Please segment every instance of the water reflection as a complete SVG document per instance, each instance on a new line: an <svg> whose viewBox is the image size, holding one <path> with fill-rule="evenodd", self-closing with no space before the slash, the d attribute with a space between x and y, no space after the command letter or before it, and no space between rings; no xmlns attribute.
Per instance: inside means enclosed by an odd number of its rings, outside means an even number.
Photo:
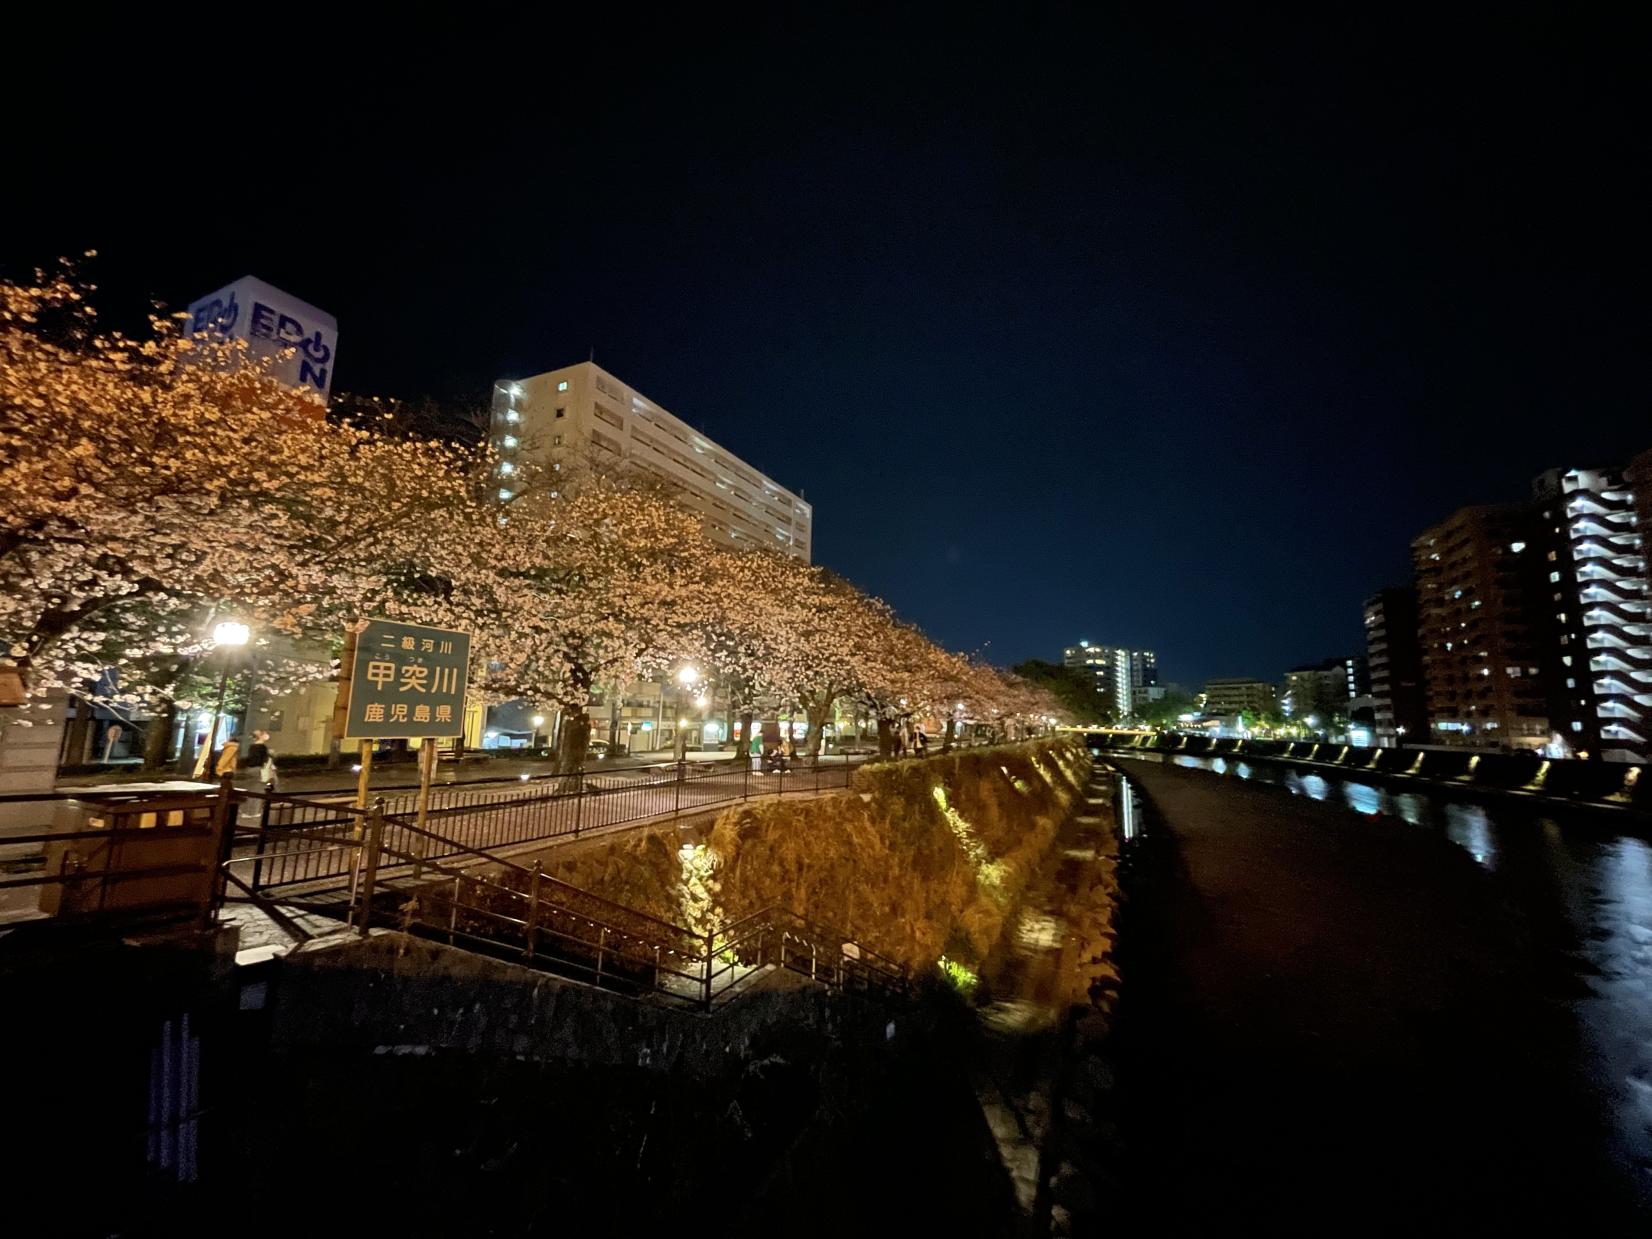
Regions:
<svg viewBox="0 0 1652 1239"><path fill-rule="evenodd" d="M1492 841L1492 830L1489 816L1483 808L1477 805L1447 803L1443 806L1444 832L1450 840L1466 850L1478 862L1490 869L1495 867L1497 850Z"/></svg>
<svg viewBox="0 0 1652 1239"><path fill-rule="evenodd" d="M1533 928L1542 927L1549 948L1571 972L1583 997L1572 1004L1582 1039L1584 1076L1610 1112L1621 1158L1627 1166L1652 1167L1652 843L1612 833L1612 824L1573 816L1560 821L1518 805L1495 804L1490 808L1440 792L1397 791L1358 780L1301 773L1272 763L1217 765L1209 758L1179 754L1174 764L1275 786L1322 801L1334 789L1336 801L1362 815L1435 830L1474 859ZM1652 1185L1642 1171L1643 1199L1652 1204Z"/></svg>
<svg viewBox="0 0 1652 1239"><path fill-rule="evenodd" d="M1343 783L1344 799L1348 806L1361 813L1374 816L1386 811L1384 806L1387 798L1380 789L1357 783Z"/></svg>

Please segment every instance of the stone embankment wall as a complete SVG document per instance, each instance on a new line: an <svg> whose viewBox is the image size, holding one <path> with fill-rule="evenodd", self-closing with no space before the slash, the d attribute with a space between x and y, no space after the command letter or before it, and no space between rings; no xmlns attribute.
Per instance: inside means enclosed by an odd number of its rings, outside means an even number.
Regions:
<svg viewBox="0 0 1652 1239"><path fill-rule="evenodd" d="M774 906L785 907L914 968L929 968L943 955L972 967L988 954L1088 778L1089 754L1075 737L940 754L921 761L872 764L856 772L851 791L812 797L749 802L723 811L702 840L686 839L676 826L572 849L548 849L537 857L549 876L699 931Z"/></svg>

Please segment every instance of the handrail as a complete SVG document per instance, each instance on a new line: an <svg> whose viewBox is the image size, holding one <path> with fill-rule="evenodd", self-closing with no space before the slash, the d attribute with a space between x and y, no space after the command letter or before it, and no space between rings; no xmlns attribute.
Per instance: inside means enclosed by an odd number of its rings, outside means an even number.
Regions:
<svg viewBox="0 0 1652 1239"><path fill-rule="evenodd" d="M393 821L411 833L423 836L530 878L535 875L532 869L474 847L419 827L404 815L386 815L382 819L387 822ZM675 932L698 937L695 931L611 900L550 876L541 874L539 880L577 893L580 897L592 900L630 915L637 916ZM412 863L421 863L430 868L440 868L437 862L397 851L382 845L384 850Z"/></svg>
<svg viewBox="0 0 1652 1239"><path fill-rule="evenodd" d="M580 898L599 904L628 916L641 919L693 941L702 941L704 936L692 930L661 919L639 909L629 907L541 873L539 881L572 892ZM380 850L407 863L421 863L427 868L451 877L460 878L526 901L529 895L476 872L452 869L436 861L420 858L416 855L381 843ZM445 842L442 837L414 828L414 832ZM509 867L533 877L533 871L513 864ZM566 909L571 915L591 916L573 909ZM629 933L637 932L614 926L616 930Z"/></svg>

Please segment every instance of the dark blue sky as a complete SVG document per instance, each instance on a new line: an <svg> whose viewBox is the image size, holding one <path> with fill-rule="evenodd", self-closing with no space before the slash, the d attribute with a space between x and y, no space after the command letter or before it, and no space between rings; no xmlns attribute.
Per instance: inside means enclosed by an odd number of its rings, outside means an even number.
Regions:
<svg viewBox="0 0 1652 1239"><path fill-rule="evenodd" d="M1051 655L1078 636L1154 646L1169 679L1280 674L1288 665L1358 648L1361 597L1403 574L1409 537L1459 504L1518 497L1543 467L1616 458L1652 444L1645 399L1647 146L1633 31L1581 25L1576 9L1504 11L1458 29L1394 13L1302 23L1157 8L1152 18L1052 9L971 21L959 5L891 25L876 15L752 26L696 17L678 28L634 12L600 32L399 30L410 47L332 42L319 64L272 36L221 70L135 48L136 33L29 70L37 100L9 159L27 188L0 245L7 268L90 247L117 317L153 295L175 305L248 272L336 313L341 333L335 388L483 402L493 377L539 372L588 355L810 499L816 507L816 558L889 600L944 642L1006 662Z"/></svg>

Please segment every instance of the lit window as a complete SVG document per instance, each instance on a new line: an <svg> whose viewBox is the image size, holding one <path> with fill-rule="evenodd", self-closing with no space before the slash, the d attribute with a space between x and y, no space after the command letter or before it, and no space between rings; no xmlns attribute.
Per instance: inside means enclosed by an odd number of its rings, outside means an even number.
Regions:
<svg viewBox="0 0 1652 1239"><path fill-rule="evenodd" d="M500 488L498 492L498 496L501 501L509 501L513 496L513 492L507 488Z"/></svg>
<svg viewBox="0 0 1652 1239"><path fill-rule="evenodd" d="M560 446L562 442L562 435L558 434L552 436L552 446Z"/></svg>
<svg viewBox="0 0 1652 1239"><path fill-rule="evenodd" d="M1562 664L1568 667L1573 666L1573 661L1572 656L1568 655L1562 657Z"/></svg>
<svg viewBox="0 0 1652 1239"><path fill-rule="evenodd" d="M1557 571L1549 573L1549 581L1552 583L1558 583L1560 580L1560 575Z"/></svg>
<svg viewBox="0 0 1652 1239"><path fill-rule="evenodd" d="M1583 726L1581 722L1575 720L1570 723L1571 729L1575 732L1580 732Z"/></svg>
<svg viewBox="0 0 1652 1239"><path fill-rule="evenodd" d="M499 471L502 475L509 475L515 472L515 467L512 462L506 461L500 464Z"/></svg>
<svg viewBox="0 0 1652 1239"><path fill-rule="evenodd" d="M1510 544L1509 548L1511 552L1517 553L1521 552L1525 549L1527 544L1524 542L1515 542Z"/></svg>
<svg viewBox="0 0 1652 1239"><path fill-rule="evenodd" d="M505 435L501 443L505 449L512 449L518 446L518 440L515 436L509 435Z"/></svg>
<svg viewBox="0 0 1652 1239"><path fill-rule="evenodd" d="M560 462L555 462L552 466L553 471L559 472L561 470L561 466Z"/></svg>
<svg viewBox="0 0 1652 1239"><path fill-rule="evenodd" d="M1552 550L1547 553L1546 559L1550 562L1555 562L1557 559L1557 553Z"/></svg>
<svg viewBox="0 0 1652 1239"><path fill-rule="evenodd" d="M509 423L514 424L520 422L520 413L513 409L507 411L505 415L505 420Z"/></svg>
<svg viewBox="0 0 1652 1239"><path fill-rule="evenodd" d="M1565 682L1568 688L1576 688L1576 682L1575 678L1568 677Z"/></svg>
<svg viewBox="0 0 1652 1239"><path fill-rule="evenodd" d="M564 392L568 390L569 386L568 381L564 380L558 382L557 389L558 392Z"/></svg>
<svg viewBox="0 0 1652 1239"><path fill-rule="evenodd" d="M1557 620L1562 623L1567 622L1567 612L1559 612L1556 616Z"/></svg>
<svg viewBox="0 0 1652 1239"><path fill-rule="evenodd" d="M1477 599L1472 601L1471 605L1471 609L1476 609L1482 607L1482 600Z"/></svg>

